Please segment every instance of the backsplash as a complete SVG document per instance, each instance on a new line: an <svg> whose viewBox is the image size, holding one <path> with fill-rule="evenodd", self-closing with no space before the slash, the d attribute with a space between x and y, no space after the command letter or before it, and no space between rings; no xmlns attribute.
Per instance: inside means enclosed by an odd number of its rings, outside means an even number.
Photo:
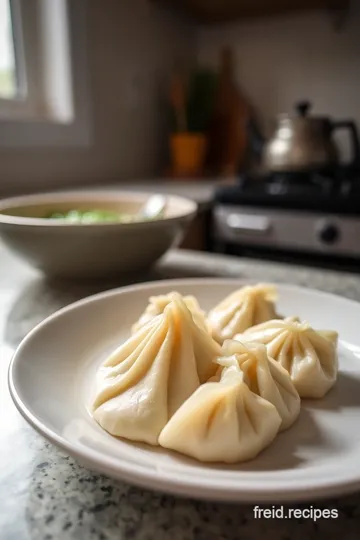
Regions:
<svg viewBox="0 0 360 540"><path fill-rule="evenodd" d="M339 32L335 31L328 12L318 12L254 20L210 28L204 27L198 30L197 38L198 56L199 60L210 65L216 65L219 49L225 45L232 46L236 56L238 81L258 112L267 136L272 131L274 117L281 112L290 112L295 101L308 98L314 105L313 113L331 115L338 119L353 118L360 128L360 8L359 3L353 2L353 6L343 29ZM339 142L348 155L348 142L344 135Z"/></svg>
<svg viewBox="0 0 360 540"><path fill-rule="evenodd" d="M235 51L238 64L238 80L258 112L266 134L271 132L274 118L279 112L290 111L296 100L306 98L314 102L314 113L328 114L337 118L354 118L360 127L360 5L354 6L343 30L336 33L328 13L319 12L260 19L212 27L196 27L174 14L162 11L148 0L107 0L105 10L102 1L88 0L89 50L90 67L89 74L93 121L93 145L89 148L52 148L0 149L0 195L14 191L48 189L57 186L138 178L150 178L162 172L166 142L165 82L175 57L197 57L203 63L213 65L217 64L220 48L224 45L231 45ZM348 144L344 135L341 142L346 151Z"/></svg>

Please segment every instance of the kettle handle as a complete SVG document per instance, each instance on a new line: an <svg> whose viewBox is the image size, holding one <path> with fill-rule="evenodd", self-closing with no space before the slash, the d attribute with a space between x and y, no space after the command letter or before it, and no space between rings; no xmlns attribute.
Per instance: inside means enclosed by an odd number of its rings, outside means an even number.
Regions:
<svg viewBox="0 0 360 540"><path fill-rule="evenodd" d="M350 164L360 164L360 143L358 130L356 125L354 121L335 121L331 123L331 127L332 131L340 129L345 129L349 131L350 140L351 144L351 159Z"/></svg>

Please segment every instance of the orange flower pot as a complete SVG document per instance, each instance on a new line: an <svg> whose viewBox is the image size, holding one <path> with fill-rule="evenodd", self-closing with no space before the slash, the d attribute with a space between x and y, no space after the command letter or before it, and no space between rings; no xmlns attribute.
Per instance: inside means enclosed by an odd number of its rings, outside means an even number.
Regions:
<svg viewBox="0 0 360 540"><path fill-rule="evenodd" d="M173 173L177 176L197 176L202 175L206 156L207 144L207 140L206 135L187 132L183 133L173 134L170 139L170 147Z"/></svg>

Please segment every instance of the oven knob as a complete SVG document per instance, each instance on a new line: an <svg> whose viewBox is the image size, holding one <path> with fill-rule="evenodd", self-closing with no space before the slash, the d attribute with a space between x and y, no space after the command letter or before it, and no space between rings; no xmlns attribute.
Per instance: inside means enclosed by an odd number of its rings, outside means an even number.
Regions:
<svg viewBox="0 0 360 540"><path fill-rule="evenodd" d="M329 244L333 244L337 242L340 236L340 232L337 226L333 224L324 224L320 229L318 235L319 235L319 239L324 243Z"/></svg>

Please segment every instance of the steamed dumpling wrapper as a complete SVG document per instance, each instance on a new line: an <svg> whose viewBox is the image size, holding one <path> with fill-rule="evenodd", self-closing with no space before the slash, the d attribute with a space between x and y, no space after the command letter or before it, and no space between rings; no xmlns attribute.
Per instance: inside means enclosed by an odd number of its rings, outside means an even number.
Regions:
<svg viewBox="0 0 360 540"><path fill-rule="evenodd" d="M220 344L226 339L232 339L238 333L243 332L250 327L271 319L280 318L276 311L274 303L277 299L277 290L275 286L267 284L260 284L253 286L246 286L234 292L227 297L209 312L208 317L208 323L214 337Z"/></svg>
<svg viewBox="0 0 360 540"><path fill-rule="evenodd" d="M242 342L253 341L262 343L267 346L268 355L277 361L288 371L301 398L322 398L336 382L338 367L338 357L337 348L338 334L333 331L316 331L306 322L301 322L292 316L283 320L272 320L249 329L235 338Z"/></svg>
<svg viewBox="0 0 360 540"><path fill-rule="evenodd" d="M162 314L152 320L110 355L98 371L98 386L94 406L93 416L104 429L113 435L133 440L146 442L154 445L158 444L158 437L162 429L181 404L203 383L213 375L216 369L214 360L220 353L220 347L209 335L195 324L190 312L179 295L170 302Z"/></svg>
<svg viewBox="0 0 360 540"><path fill-rule="evenodd" d="M226 340L221 351L223 356L216 361L220 366L227 367L234 365L238 365L244 374L244 380L252 392L267 400L275 406L282 420L282 424L280 430L284 430L290 427L296 420L300 412L300 397L294 385L291 380L289 373L278 363L268 356L265 345L258 343L251 343L243 344L238 341L230 340Z"/></svg>
<svg viewBox="0 0 360 540"><path fill-rule="evenodd" d="M174 450L204 462L219 462L234 463L253 459L272 442L279 430L281 423L281 418L276 409L270 402L260 397L251 391L245 381L245 375L236 364L223 369L219 382L209 382L199 387L178 410L163 429L159 438L160 445L166 448Z"/></svg>
<svg viewBox="0 0 360 540"><path fill-rule="evenodd" d="M164 295L153 296L149 298L149 303L144 312L136 323L132 327L132 333L136 332L143 326L158 315L163 313L166 306L175 298L181 297L184 302L191 313L194 321L200 328L206 330L206 317L205 312L202 311L196 298L192 295L182 296L175 292L171 292L171 293Z"/></svg>

